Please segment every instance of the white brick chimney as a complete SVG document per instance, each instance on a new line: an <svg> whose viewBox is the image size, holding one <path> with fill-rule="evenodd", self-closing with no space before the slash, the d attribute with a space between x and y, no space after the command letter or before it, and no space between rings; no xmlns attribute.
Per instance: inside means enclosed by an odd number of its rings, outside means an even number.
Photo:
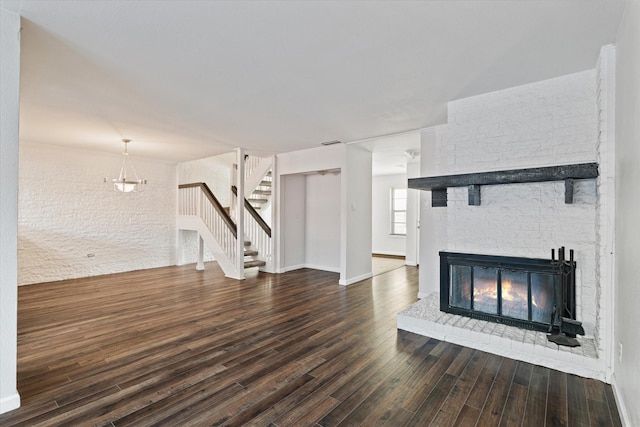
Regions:
<svg viewBox="0 0 640 427"><path fill-rule="evenodd" d="M595 162L599 164L599 179L575 180L574 204L565 204L564 181L487 186L481 187L481 206L469 206L467 187L449 188L447 207L431 207L429 192L421 191L421 246L420 297L424 299L422 308L414 308L414 313L433 311L425 306L439 288L438 251L446 251L520 257L551 258L551 248L574 249L577 266L577 319L583 323L588 341L584 349L569 351L539 342L546 349L538 354L544 361L525 358L536 351L520 344L539 339L498 327L499 340L483 337L475 319L472 323L432 313L424 315L433 323L439 315L447 326L436 331L421 330L427 335L462 343L476 339L487 350L526 360L556 368L573 363L588 366L588 372L576 371L571 367L566 370L602 379L609 377L611 334L611 254L613 227L613 169L609 161L613 147L608 124L613 122L613 47L604 47L596 69L450 102L448 106L448 124L423 132L423 154L422 177ZM412 330L406 319L399 316L399 328ZM567 360L567 353L590 359L585 364L579 359ZM495 337L497 328L492 326L489 335Z"/></svg>

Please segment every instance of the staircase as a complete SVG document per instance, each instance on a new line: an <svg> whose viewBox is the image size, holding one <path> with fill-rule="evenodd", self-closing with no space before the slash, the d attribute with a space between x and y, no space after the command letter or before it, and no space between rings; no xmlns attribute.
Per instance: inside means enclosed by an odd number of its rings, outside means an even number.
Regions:
<svg viewBox="0 0 640 427"><path fill-rule="evenodd" d="M244 267L245 269L257 267L262 267L266 265L266 261L262 260L258 258L259 252L256 250L250 249L251 245L251 241L245 241L244 260Z"/></svg>
<svg viewBox="0 0 640 427"><path fill-rule="evenodd" d="M271 267L272 258L271 229L257 213L246 198L244 202L244 228L245 234L241 250L238 240L236 223L229 214L228 210L222 207L205 182L179 185L179 210L176 223L179 230L190 230L197 231L201 240L210 250L227 277L244 279L244 268L265 267ZM199 249L199 265L202 259L202 244Z"/></svg>
<svg viewBox="0 0 640 427"><path fill-rule="evenodd" d="M250 193L247 199L256 211L263 211L267 209L270 205L272 192L272 172L273 171L269 170L264 177L258 184L254 190Z"/></svg>
<svg viewBox="0 0 640 427"><path fill-rule="evenodd" d="M245 223L245 235L256 237L255 227L259 227L264 235L269 238L269 242L270 244L271 230L262 217L257 212L249 200L245 198L244 201ZM245 241L245 249L244 253L245 259L244 268L261 267L266 266L266 261L259 257L260 252L253 248L251 241ZM237 198L237 188L232 185L232 194ZM264 244L257 247L265 248Z"/></svg>
<svg viewBox="0 0 640 427"><path fill-rule="evenodd" d="M262 157L247 155L245 158L245 172L244 176L245 180L245 198L249 201L251 205L262 217L266 222L270 224L270 210L272 197L273 183L273 170L274 162L273 157ZM234 181L236 174L232 174L232 185L237 185Z"/></svg>

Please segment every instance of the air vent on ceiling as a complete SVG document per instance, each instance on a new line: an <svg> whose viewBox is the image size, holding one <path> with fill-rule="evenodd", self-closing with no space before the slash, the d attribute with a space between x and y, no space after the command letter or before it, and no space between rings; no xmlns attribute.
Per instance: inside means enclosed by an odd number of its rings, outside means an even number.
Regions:
<svg viewBox="0 0 640 427"><path fill-rule="evenodd" d="M338 144L342 142L338 140L333 140L331 141L322 142L321 145L326 145L324 146Z"/></svg>

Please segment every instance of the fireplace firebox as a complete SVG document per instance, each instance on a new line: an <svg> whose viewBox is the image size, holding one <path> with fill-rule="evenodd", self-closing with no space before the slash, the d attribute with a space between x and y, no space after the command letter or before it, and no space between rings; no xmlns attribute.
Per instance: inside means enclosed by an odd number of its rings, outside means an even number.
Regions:
<svg viewBox="0 0 640 427"><path fill-rule="evenodd" d="M542 259L509 257L475 254L440 252L440 309L445 312L550 333L549 340L562 345L577 346L576 334L585 334L580 322L576 321L575 274L576 263L571 249L569 259L565 260L565 248L559 248L557 260L553 250L551 259Z"/></svg>

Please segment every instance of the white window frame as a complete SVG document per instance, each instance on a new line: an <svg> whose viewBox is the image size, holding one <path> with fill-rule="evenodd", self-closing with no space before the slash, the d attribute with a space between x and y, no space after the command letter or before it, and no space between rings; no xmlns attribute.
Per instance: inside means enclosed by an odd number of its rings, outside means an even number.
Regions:
<svg viewBox="0 0 640 427"><path fill-rule="evenodd" d="M390 190L390 235L397 236L406 236L406 230L407 226L406 217L407 212L406 207L407 192L407 188L395 187L391 187ZM396 196L396 190L403 190L405 193L405 200L404 209L397 209L395 205L397 197ZM405 216L405 220L404 223L395 221L395 212L404 212ZM397 231L396 226L398 224L404 224L405 231L403 233Z"/></svg>

